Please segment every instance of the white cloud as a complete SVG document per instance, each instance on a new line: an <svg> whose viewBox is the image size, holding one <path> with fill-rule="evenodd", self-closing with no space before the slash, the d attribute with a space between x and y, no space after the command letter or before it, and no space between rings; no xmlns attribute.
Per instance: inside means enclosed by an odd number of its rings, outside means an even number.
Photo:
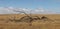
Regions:
<svg viewBox="0 0 60 29"><path fill-rule="evenodd" d="M12 10L20 11L24 12L28 14L32 13L33 14L55 14L56 13L57 15L57 12L54 12L46 9L40 8L34 10L26 8L20 8L8 7L0 7L0 14L13 14L22 13L20 12L16 12Z"/></svg>
<svg viewBox="0 0 60 29"><path fill-rule="evenodd" d="M11 7L10 9L7 7L0 7L0 14L9 14L13 13L15 12L11 11Z"/></svg>

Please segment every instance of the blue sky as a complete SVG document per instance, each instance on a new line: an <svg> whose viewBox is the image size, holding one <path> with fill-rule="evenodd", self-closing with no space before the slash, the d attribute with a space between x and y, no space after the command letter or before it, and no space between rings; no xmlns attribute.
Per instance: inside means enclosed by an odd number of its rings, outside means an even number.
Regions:
<svg viewBox="0 0 60 29"><path fill-rule="evenodd" d="M17 7L30 8L36 8L40 7L49 8L60 8L60 0L0 0L0 6L5 7L11 6L13 7Z"/></svg>
<svg viewBox="0 0 60 29"><path fill-rule="evenodd" d="M22 8L30 8L31 9L42 8L53 11L58 12L60 12L60 0L0 0L0 7L8 7L12 6L10 7Z"/></svg>

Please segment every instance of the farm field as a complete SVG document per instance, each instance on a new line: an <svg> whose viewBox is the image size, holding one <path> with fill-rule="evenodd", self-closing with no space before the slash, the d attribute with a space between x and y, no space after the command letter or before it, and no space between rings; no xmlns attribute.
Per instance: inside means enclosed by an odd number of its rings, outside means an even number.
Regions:
<svg viewBox="0 0 60 29"><path fill-rule="evenodd" d="M0 29L60 29L60 14L32 14L31 17L38 16L40 18L42 18L44 16L49 19L45 20L43 19L41 20L35 20L31 22L32 25L28 25L31 23L22 22L18 21L17 22L11 21L8 20L11 19L13 20L14 19L18 20L21 19L23 16L27 16L23 14L0 14ZM28 13L28 15L29 15L29 14ZM24 17L24 19L25 19L25 18ZM23 19L23 21L24 21L24 20ZM7 23L7 21L8 21L8 22Z"/></svg>

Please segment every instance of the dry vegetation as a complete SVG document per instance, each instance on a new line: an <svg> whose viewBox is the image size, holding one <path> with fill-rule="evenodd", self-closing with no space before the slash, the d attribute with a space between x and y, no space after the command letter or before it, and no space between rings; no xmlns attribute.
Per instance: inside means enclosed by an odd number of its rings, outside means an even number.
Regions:
<svg viewBox="0 0 60 29"><path fill-rule="evenodd" d="M33 14L31 15L32 18L26 17L26 15L23 14L4 14L3 16L2 14L0 15L0 29L60 29L60 14L48 14L46 15L46 14L43 15L43 14ZM33 19L32 19L33 18Z"/></svg>

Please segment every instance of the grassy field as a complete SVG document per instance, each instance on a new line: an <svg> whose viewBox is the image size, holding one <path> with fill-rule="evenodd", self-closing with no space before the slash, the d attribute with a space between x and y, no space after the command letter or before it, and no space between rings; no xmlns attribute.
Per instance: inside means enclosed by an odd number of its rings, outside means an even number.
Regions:
<svg viewBox="0 0 60 29"><path fill-rule="evenodd" d="M43 16L48 17L46 18L50 18L49 19L45 21L41 20L34 21L30 24L32 24L30 27L29 23L23 22L13 22L9 21L8 24L6 21L9 19L13 19L15 16L15 19L19 19L23 17L23 16L27 16L23 14L1 14L0 17L0 29L60 29L60 14L34 14L30 15L33 17L34 16L38 16L40 18Z"/></svg>

